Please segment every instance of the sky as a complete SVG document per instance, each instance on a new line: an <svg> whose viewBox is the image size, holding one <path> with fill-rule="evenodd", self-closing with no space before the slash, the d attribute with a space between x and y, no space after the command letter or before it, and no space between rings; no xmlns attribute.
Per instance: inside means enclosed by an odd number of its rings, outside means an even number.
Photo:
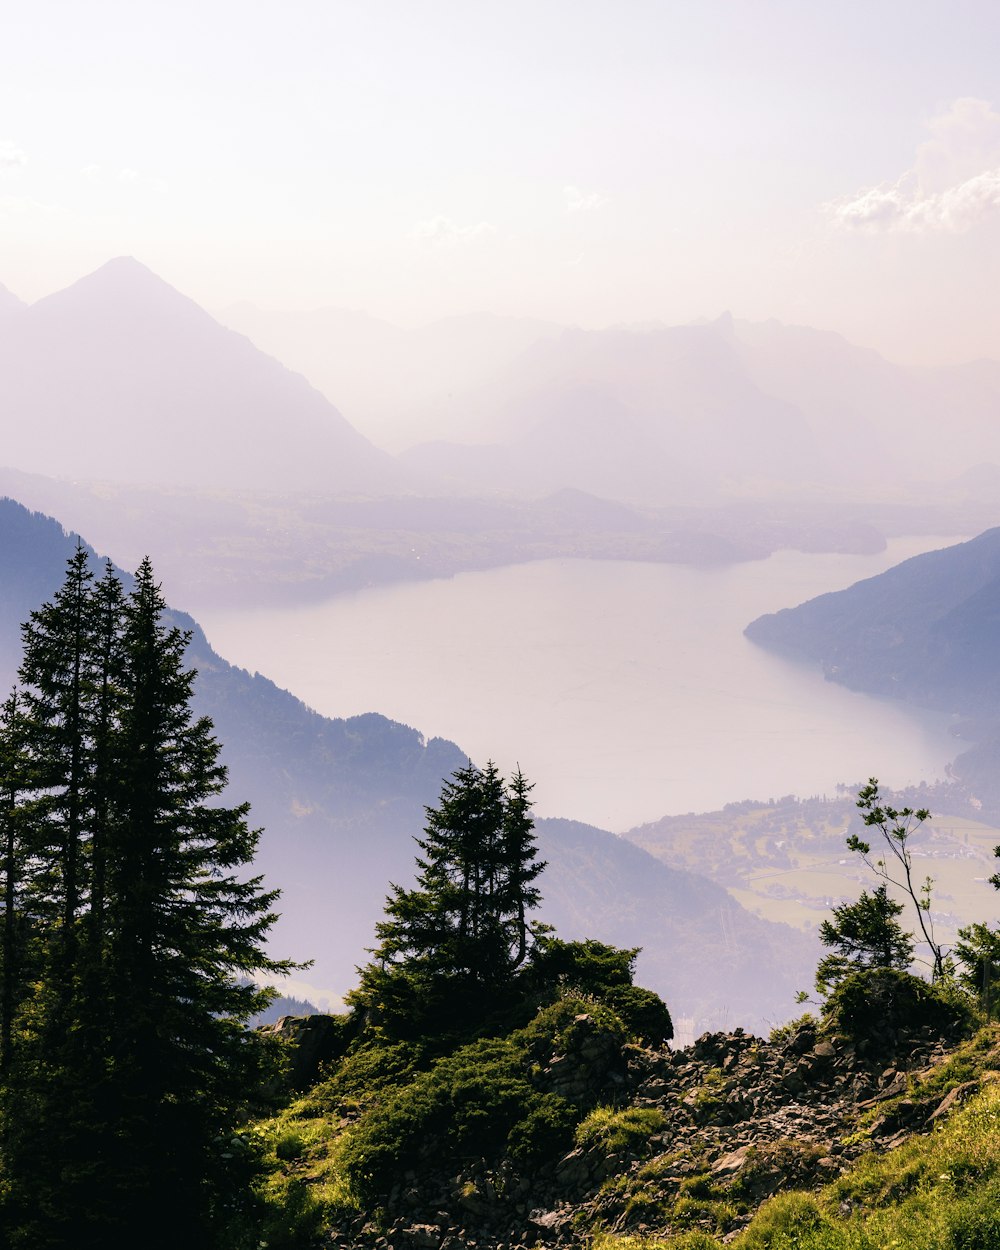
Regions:
<svg viewBox="0 0 1000 1250"><path fill-rule="evenodd" d="M30 302L75 280L113 256L130 253L210 310L244 300L269 308L353 307L407 326L474 310L584 325L712 319L722 313L831 328L898 361L934 363L1000 355L1000 11L994 0L302 0L89 0L0 4L0 283Z"/></svg>

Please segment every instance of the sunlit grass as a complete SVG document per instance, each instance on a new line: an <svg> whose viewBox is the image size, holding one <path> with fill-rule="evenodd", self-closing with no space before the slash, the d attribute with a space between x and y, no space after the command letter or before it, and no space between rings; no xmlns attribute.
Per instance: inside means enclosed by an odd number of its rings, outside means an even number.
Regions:
<svg viewBox="0 0 1000 1250"><path fill-rule="evenodd" d="M984 1089L930 1134L914 1137L892 1152L864 1155L850 1171L817 1193L786 1192L763 1204L746 1230L725 1243L735 1250L942 1250L1000 1250L1000 1081L986 1072ZM602 1234L593 1241L594 1250L702 1250L720 1243L720 1239L698 1230L676 1235L643 1237ZM986 1054L996 1031L991 1029L979 1044L980 1054ZM950 1078L943 1073L934 1081L943 1094ZM969 1053L957 1062L971 1069L974 1063ZM956 1065L951 1075L967 1075Z"/></svg>

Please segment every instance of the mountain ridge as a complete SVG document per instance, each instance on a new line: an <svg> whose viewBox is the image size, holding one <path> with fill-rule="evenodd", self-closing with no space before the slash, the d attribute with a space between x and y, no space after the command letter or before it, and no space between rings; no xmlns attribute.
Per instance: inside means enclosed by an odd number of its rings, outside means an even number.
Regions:
<svg viewBox="0 0 1000 1250"><path fill-rule="evenodd" d="M5 408L16 419L8 430L3 459L13 468L57 476L189 486L208 485L264 489L319 488L349 492L396 489L400 472L389 457L370 444L307 380L266 355L131 257L115 259L69 286L5 317L0 335L0 365L5 377Z"/></svg>

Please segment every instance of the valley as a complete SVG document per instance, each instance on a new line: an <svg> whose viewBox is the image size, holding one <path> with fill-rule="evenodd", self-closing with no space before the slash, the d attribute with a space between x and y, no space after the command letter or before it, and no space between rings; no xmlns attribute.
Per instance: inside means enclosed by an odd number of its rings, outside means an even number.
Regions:
<svg viewBox="0 0 1000 1250"><path fill-rule="evenodd" d="M1000 1250L1000 5L859 4L401 0L77 5L38 0L3 15L0 60L0 1250Z"/></svg>

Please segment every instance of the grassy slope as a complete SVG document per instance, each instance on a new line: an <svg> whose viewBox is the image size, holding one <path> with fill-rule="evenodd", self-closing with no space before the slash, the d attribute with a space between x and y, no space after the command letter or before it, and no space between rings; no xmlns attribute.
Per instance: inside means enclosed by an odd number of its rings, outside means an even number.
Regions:
<svg viewBox="0 0 1000 1250"><path fill-rule="evenodd" d="M931 1133L912 1137L887 1154L864 1154L855 1166L815 1194L793 1191L782 1193L762 1205L748 1229L725 1242L735 1250L886 1250L889 1246L924 1250L996 1250L1000 1245L1000 1073L996 1073L998 1031L994 1026L963 1046L949 1063L907 1092L913 1098L933 1092L942 1096L966 1080L978 1080L980 1090L940 1122ZM722 1242L722 1233L695 1227L670 1236L597 1236L592 1250L708 1250ZM722 1198L707 1196L699 1224L713 1224L713 1206L722 1206Z"/></svg>

